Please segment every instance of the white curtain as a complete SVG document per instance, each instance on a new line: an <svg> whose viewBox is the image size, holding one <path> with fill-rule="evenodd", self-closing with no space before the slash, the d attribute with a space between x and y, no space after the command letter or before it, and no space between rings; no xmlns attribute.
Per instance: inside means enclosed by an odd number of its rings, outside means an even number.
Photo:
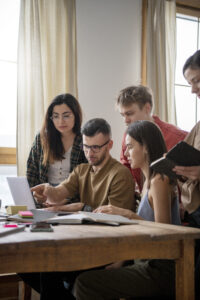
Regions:
<svg viewBox="0 0 200 300"><path fill-rule="evenodd" d="M154 96L154 113L160 117L164 121L176 124L176 118L174 94L175 71L176 53L176 4L175 0L148 0L147 25L147 85L152 88Z"/></svg>
<svg viewBox="0 0 200 300"><path fill-rule="evenodd" d="M59 94L68 92L77 97L76 51L76 23L75 0L21 0L18 51L18 96L17 119L17 157L18 175L25 175L26 171L26 161L35 135L41 127L45 112L49 104L54 97Z"/></svg>

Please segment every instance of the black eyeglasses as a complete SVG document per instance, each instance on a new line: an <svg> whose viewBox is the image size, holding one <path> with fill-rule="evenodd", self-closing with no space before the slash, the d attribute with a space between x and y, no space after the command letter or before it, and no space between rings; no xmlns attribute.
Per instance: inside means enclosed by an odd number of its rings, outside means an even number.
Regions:
<svg viewBox="0 0 200 300"><path fill-rule="evenodd" d="M67 114L59 116L60 115L52 115L50 118L52 121L56 123L59 122L60 118L65 122L70 120L69 119L74 115L71 113L67 113Z"/></svg>
<svg viewBox="0 0 200 300"><path fill-rule="evenodd" d="M105 146L105 145L109 143L110 140L106 141L103 145L94 145L90 146L85 144L82 145L83 150L86 152L88 152L90 150L95 153L96 153L100 152L101 148Z"/></svg>

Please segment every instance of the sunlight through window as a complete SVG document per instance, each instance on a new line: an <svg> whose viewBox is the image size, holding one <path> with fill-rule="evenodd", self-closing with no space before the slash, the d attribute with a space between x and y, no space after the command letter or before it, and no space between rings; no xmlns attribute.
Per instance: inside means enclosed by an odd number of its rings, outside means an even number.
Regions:
<svg viewBox="0 0 200 300"><path fill-rule="evenodd" d="M17 47L18 39L19 17L20 0L0 0L0 38L1 42L0 53L0 101L1 105L0 116L0 147L16 147L16 126L17 92Z"/></svg>
<svg viewBox="0 0 200 300"><path fill-rule="evenodd" d="M175 91L176 112L177 118L177 125L181 128L185 130L190 131L192 128L200 118L199 104L195 95L191 93L191 89L187 82L184 78L182 71L183 66L187 58L193 54L200 46L200 35L199 31L200 23L200 19L196 17L188 16L180 14L177 14L176 20L177 24L177 40L176 63Z"/></svg>

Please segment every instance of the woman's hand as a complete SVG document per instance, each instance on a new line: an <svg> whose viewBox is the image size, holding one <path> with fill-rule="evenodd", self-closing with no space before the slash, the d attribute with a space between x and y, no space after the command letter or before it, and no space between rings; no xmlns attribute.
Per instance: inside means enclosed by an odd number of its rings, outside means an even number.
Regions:
<svg viewBox="0 0 200 300"><path fill-rule="evenodd" d="M181 175L188 178L192 180L199 180L200 182L200 166L192 166L188 167L180 166L175 166L173 169L173 170L176 174Z"/></svg>
<svg viewBox="0 0 200 300"><path fill-rule="evenodd" d="M101 206L94 210L93 212L100 213L114 214L119 215L126 217L130 219L133 219L135 214L130 210L122 208L117 207L110 204L110 205Z"/></svg>

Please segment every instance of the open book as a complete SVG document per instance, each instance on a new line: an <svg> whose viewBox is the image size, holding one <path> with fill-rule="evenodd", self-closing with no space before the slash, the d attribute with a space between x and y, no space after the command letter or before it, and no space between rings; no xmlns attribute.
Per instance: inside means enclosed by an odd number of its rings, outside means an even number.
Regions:
<svg viewBox="0 0 200 300"><path fill-rule="evenodd" d="M31 209L32 214L33 212L33 217L31 218L24 218L18 214L12 215L7 217L7 220L10 221L14 221L22 223L35 223L45 221L50 218L62 215L66 215L71 214L71 213L63 211L50 211L43 209Z"/></svg>
<svg viewBox="0 0 200 300"><path fill-rule="evenodd" d="M162 157L159 159L151 163L150 167L156 172L167 175L169 177L174 179L176 178L180 178L182 177L171 170L177 165L182 166L196 166L200 165L200 151L183 141L181 141L172 148L166 155L166 157Z"/></svg>
<svg viewBox="0 0 200 300"><path fill-rule="evenodd" d="M104 224L117 226L121 224L137 224L136 220L131 220L125 217L118 215L113 215L109 214L101 213L83 212L81 211L77 213L73 213L69 215L61 216L56 216L48 219L47 222L52 224L56 223L61 224L76 224L95 223L100 223Z"/></svg>

